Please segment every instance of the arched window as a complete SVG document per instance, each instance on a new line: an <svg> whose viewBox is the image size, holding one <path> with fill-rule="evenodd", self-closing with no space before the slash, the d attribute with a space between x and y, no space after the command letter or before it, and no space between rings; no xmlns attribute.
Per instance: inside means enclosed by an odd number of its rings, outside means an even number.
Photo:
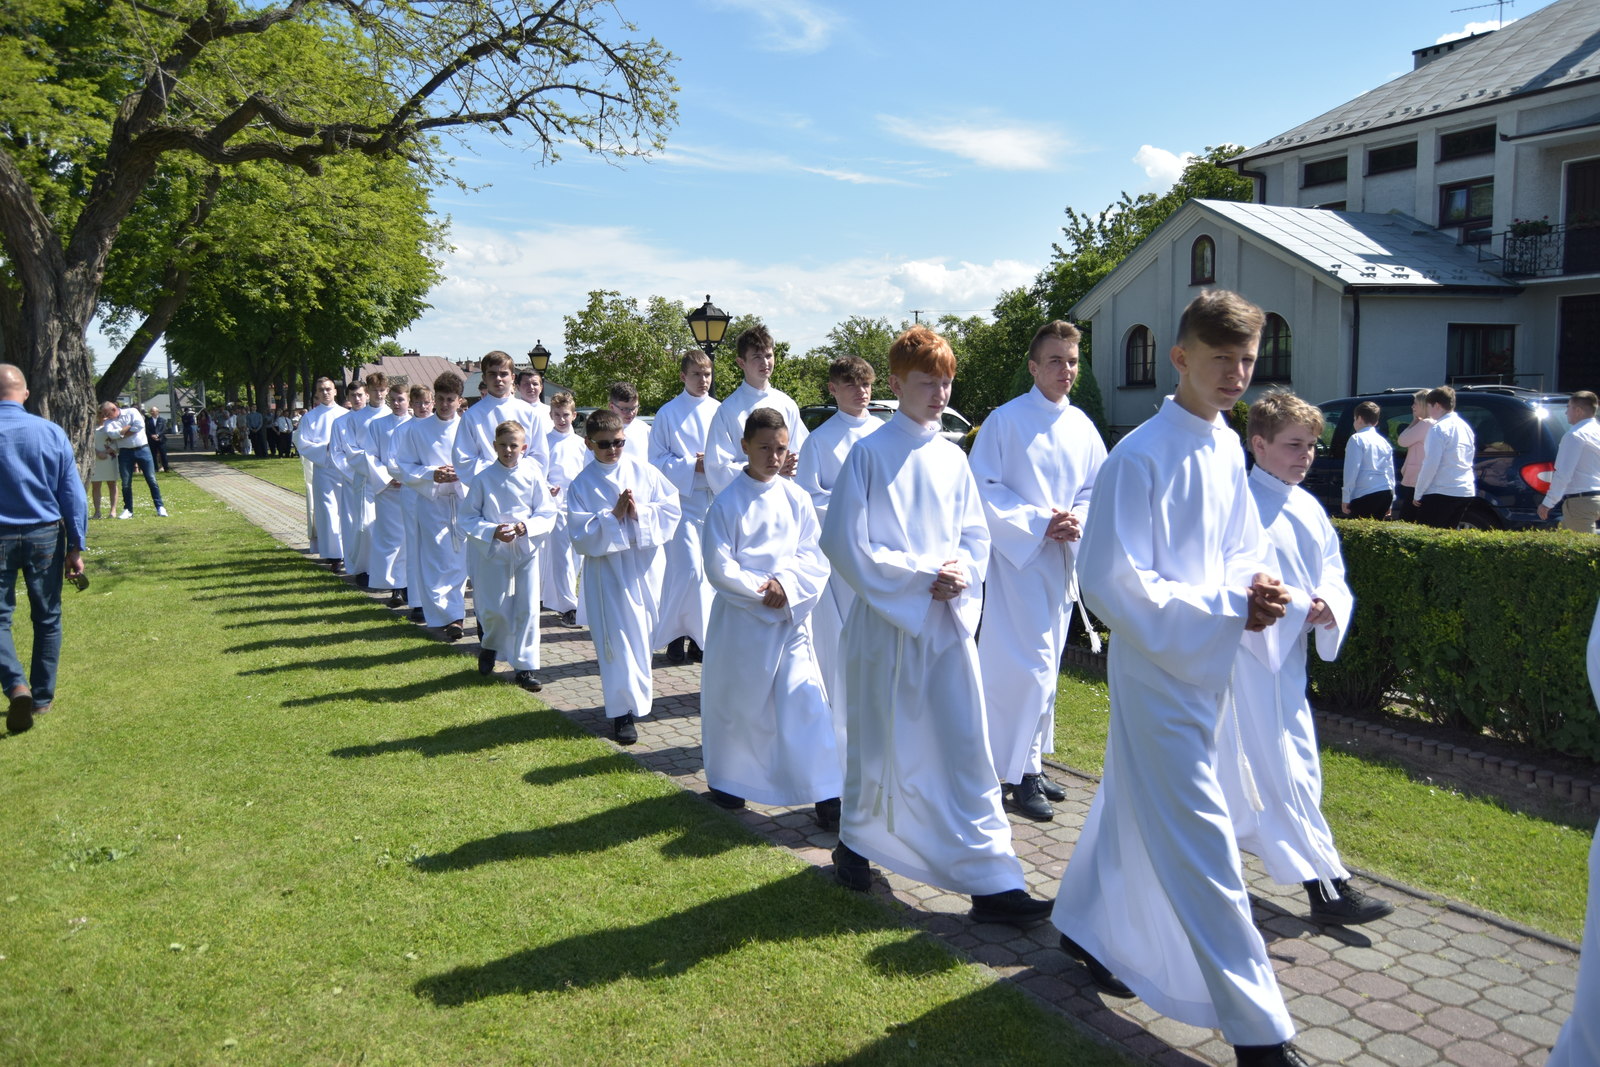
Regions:
<svg viewBox="0 0 1600 1067"><path fill-rule="evenodd" d="M1125 385L1135 386L1155 384L1155 346L1153 336L1149 328L1141 324L1135 326L1129 331L1125 344Z"/></svg>
<svg viewBox="0 0 1600 1067"><path fill-rule="evenodd" d="M1288 322L1276 313L1268 313L1262 333L1254 379L1258 382L1287 382L1291 379L1290 364L1292 349L1292 335Z"/></svg>
<svg viewBox="0 0 1600 1067"><path fill-rule="evenodd" d="M1191 285L1207 284L1215 282L1215 243L1209 236L1203 235L1195 239L1191 248Z"/></svg>

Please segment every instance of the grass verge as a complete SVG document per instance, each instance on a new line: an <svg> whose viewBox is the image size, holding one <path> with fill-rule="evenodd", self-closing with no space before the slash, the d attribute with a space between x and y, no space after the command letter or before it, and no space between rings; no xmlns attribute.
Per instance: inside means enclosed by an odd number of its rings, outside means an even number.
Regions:
<svg viewBox="0 0 1600 1067"><path fill-rule="evenodd" d="M1498 802L1414 779L1399 765L1360 757L1323 745L1324 809L1345 862L1575 941L1581 936L1587 891L1587 857L1593 840L1592 827L1553 821L1510 810ZM1062 674L1057 687L1055 759L1071 767L1097 774L1102 772L1110 698L1104 681L1073 672ZM1538 856L1538 877L1529 877L1529 856Z"/></svg>
<svg viewBox="0 0 1600 1067"><path fill-rule="evenodd" d="M0 802L9 819L0 847L0 1063L475 1063L1028 1063L1044 1048L1063 1063L1121 1062L983 970L961 963L878 901L851 895L512 686L479 678L471 662L311 567L189 483L168 476L163 487L174 516L92 524L89 592L67 592L65 649L58 705L29 733L0 739Z"/></svg>
<svg viewBox="0 0 1600 1067"><path fill-rule="evenodd" d="M231 454L213 457L218 461L232 468L252 475L297 492L303 492L305 486L302 462L299 458L282 458L274 457L259 459Z"/></svg>

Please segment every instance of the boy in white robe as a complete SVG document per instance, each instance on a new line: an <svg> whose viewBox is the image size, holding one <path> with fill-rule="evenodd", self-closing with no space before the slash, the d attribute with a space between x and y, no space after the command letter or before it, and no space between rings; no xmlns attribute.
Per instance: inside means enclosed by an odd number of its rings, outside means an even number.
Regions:
<svg viewBox="0 0 1600 1067"><path fill-rule="evenodd" d="M837 574L857 595L843 631L848 745L839 845L834 850L835 878L850 890L870 889L872 860L904 876L972 896L976 921L1027 923L1045 918L1051 903L1028 895L989 753L979 669L974 639L990 539L975 484L961 449L940 437L940 415L948 400L956 362L947 341L926 327L915 327L898 337L889 352L890 388L900 399L900 409L887 425L851 448L831 498L820 544Z"/></svg>
<svg viewBox="0 0 1600 1067"><path fill-rule="evenodd" d="M542 375L538 370L528 369L516 372L515 387L518 397L544 415L550 417L549 405L542 400Z"/></svg>
<svg viewBox="0 0 1600 1067"><path fill-rule="evenodd" d="M842 773L831 712L824 697L811 644L808 619L828 579L829 568L818 546L819 529L809 495L779 474L787 458L787 430L781 415L772 409L756 409L745 422L743 446L749 460L744 473L717 496L705 521L704 568L716 592L711 614L708 649L702 675L701 715L704 764L712 801L729 811L744 807L747 799L766 805L791 806L815 803L815 819L825 830L838 830Z"/></svg>
<svg viewBox="0 0 1600 1067"><path fill-rule="evenodd" d="M655 468L623 454L626 442L621 417L608 410L598 410L585 421L585 436L595 459L573 481L568 490L568 528L574 546L585 558L581 591L600 669L605 706L616 743L627 745L637 742L636 721L652 710L651 641L659 605L649 576L680 519L677 492Z"/></svg>
<svg viewBox="0 0 1600 1067"><path fill-rule="evenodd" d="M547 414L524 401L515 391L514 365L510 355L499 349L485 354L480 363L484 395L461 414L461 426L457 436L453 464L461 481L468 487L477 473L492 466L496 461L494 439L497 426L506 421L516 421L524 427L528 453L537 461L542 477L548 470L548 434L551 427Z"/></svg>
<svg viewBox="0 0 1600 1067"><path fill-rule="evenodd" d="M391 470L401 479L403 491L399 497L405 521L406 567L405 571L406 593L402 603L409 603L413 591L423 589L421 535L421 499L418 493L411 491L401 476L397 449L416 421L430 419L433 413L433 390L430 384L417 384L408 390L408 401L413 420L396 435L391 445ZM409 617L412 621L421 622L425 620L425 612L420 600L410 606Z"/></svg>
<svg viewBox="0 0 1600 1067"><path fill-rule="evenodd" d="M698 349L690 349L680 356L680 375L685 390L658 409L650 435L650 460L678 490L681 513L679 526L665 553L665 573L655 646L666 645L668 662L700 661L713 595L706 577L701 548L702 529L713 495L705 473L704 454L708 432L719 403L708 395L713 372L710 359Z"/></svg>
<svg viewBox="0 0 1600 1067"><path fill-rule="evenodd" d="M1240 849L1257 855L1276 882L1303 884L1310 902L1312 923L1353 926L1387 916L1394 908L1350 885L1320 806L1322 778L1314 721L1307 693L1308 634L1315 634L1317 651L1325 661L1336 658L1354 606L1336 534L1321 503L1300 487L1314 458L1325 425L1320 410L1288 392L1274 391L1261 396L1250 409L1248 435L1255 462L1248 483L1273 554L1272 570L1284 582L1293 603L1305 606L1306 625L1297 631L1283 625L1245 635L1233 674L1233 704L1223 718L1217 742L1218 774Z"/></svg>
<svg viewBox="0 0 1600 1067"><path fill-rule="evenodd" d="M571 393L562 391L550 398L549 410L554 427L548 436L550 464L546 481L557 507L557 519L542 554L541 590L544 606L560 615L563 625L576 626L576 619L579 561L569 535L565 493L572 481L588 462L591 455L583 438L574 434L575 400Z"/></svg>
<svg viewBox="0 0 1600 1067"><path fill-rule="evenodd" d="M790 460L782 474L793 478L807 432L797 405L787 394L769 385L775 365L774 344L768 329L758 325L742 332L736 341L736 361L743 375L743 383L721 402L707 435L705 462L707 480L713 492L721 492L742 470L744 461L741 443L744 420L756 407L771 407L783 414L790 436Z"/></svg>
<svg viewBox="0 0 1600 1067"><path fill-rule="evenodd" d="M1281 584L1264 573L1267 546L1246 481L1240 440L1224 419L1251 379L1265 313L1236 294L1214 289L1191 301L1180 321L1171 357L1180 385L1156 415L1118 442L1098 474L1077 563L1084 600L1112 631L1108 665L1111 711L1104 775L1063 878L1053 916L1065 951L1085 964L1097 985L1114 996L1138 995L1157 1011L1191 1025L1220 1028L1242 1064L1294 1065L1304 1063L1287 1042L1295 1032L1251 912L1229 815L1216 772L1216 726L1245 629L1261 629L1286 616L1292 630L1304 622Z"/></svg>
<svg viewBox="0 0 1600 1067"><path fill-rule="evenodd" d="M625 454L641 462L650 462L652 425L648 422L638 421L640 410L640 397L637 389L631 382L619 381L612 383L608 390L608 407L621 418L626 440Z"/></svg>
<svg viewBox="0 0 1600 1067"><path fill-rule="evenodd" d="M876 376L871 364L854 355L833 360L829 368L828 390L839 410L807 437L796 466L795 481L812 499L819 527L825 522L830 497L849 450L859 441L881 427L883 422L866 411ZM811 616L812 637L824 690L832 707L840 755L845 751L846 702L839 639L854 596L847 582L832 576Z"/></svg>
<svg viewBox="0 0 1600 1067"><path fill-rule="evenodd" d="M457 510L466 492L453 464L457 434L462 422L458 417L464 383L459 374L444 371L434 382L434 410L431 418L415 419L407 426L395 451L401 479L416 493L418 585L410 587L410 599L424 609L424 621L431 627L441 628L447 641L457 641L464 635L464 589L466 578L465 536L460 527Z"/></svg>
<svg viewBox="0 0 1600 1067"><path fill-rule="evenodd" d="M516 684L533 693L543 688L535 673L539 668L539 557L545 540L555 524L556 506L535 460L526 455L525 432L521 424L507 420L496 429L497 464L478 473L467 493L462 509L462 523L469 537L468 552L474 558L474 606L482 634L477 664L480 674L491 674L500 655L513 667Z"/></svg>
<svg viewBox="0 0 1600 1067"><path fill-rule="evenodd" d="M971 464L988 521L992 548L978 648L982 666L990 745L1008 809L1038 822L1054 819L1050 801L1064 799L1065 793L1043 775L1042 753L1052 749L1057 681L1076 596L1075 561L1079 539L1097 472L1107 453L1093 422L1067 398L1079 368L1079 331L1070 323L1058 319L1039 328L1030 344L1027 364L1034 388L998 408L986 419L971 450Z"/></svg>
<svg viewBox="0 0 1600 1067"><path fill-rule="evenodd" d="M389 386L386 402L389 413L373 419L367 429L367 468L366 483L373 496L374 516L368 543L368 584L370 588L390 591L389 607L400 607L406 602L406 518L402 502L407 492L394 471L394 437L411 419L408 393L403 384Z"/></svg>
<svg viewBox="0 0 1600 1067"><path fill-rule="evenodd" d="M311 539L324 562L329 564L336 573L341 569L344 554L342 536L342 509L339 496L340 476L329 451L335 424L349 412L337 402L337 385L330 379L322 376L314 383L315 406L303 416L295 432L295 446L302 458L312 465L309 499L315 534Z"/></svg>
<svg viewBox="0 0 1600 1067"><path fill-rule="evenodd" d="M370 588L372 526L376 520L376 495L382 483L375 483L370 456L372 445L370 430L375 421L392 413L387 405L388 383L387 375L381 372L372 372L365 377L367 405L364 409L353 410L351 427L353 447L347 455L355 491L352 498L352 514L357 532L357 547L354 571L355 583L362 588Z"/></svg>

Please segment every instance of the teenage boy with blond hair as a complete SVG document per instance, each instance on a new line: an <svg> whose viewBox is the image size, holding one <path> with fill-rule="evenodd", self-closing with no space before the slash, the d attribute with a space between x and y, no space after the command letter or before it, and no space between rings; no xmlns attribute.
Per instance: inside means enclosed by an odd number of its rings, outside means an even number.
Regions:
<svg viewBox="0 0 1600 1067"><path fill-rule="evenodd" d="M413 419L400 436L395 455L400 477L417 495L417 526L418 584L408 588L411 601L422 608L427 626L441 628L446 639L453 642L464 636L464 587L466 579L465 535L460 528L457 511L466 491L452 463L461 421L458 415L465 383L459 374L447 370L434 380L433 417Z"/></svg>
<svg viewBox="0 0 1600 1067"><path fill-rule="evenodd" d="M726 809L743 808L747 799L773 806L815 805L814 818L824 830L838 830L843 769L831 712L820 684L808 623L830 573L818 545L819 527L808 494L779 474L787 459L787 429L782 416L772 409L758 408L745 420L743 445L748 461L744 473L717 496L705 520L704 569L715 591L702 682L702 741L706 777L713 802Z"/></svg>
<svg viewBox="0 0 1600 1067"><path fill-rule="evenodd" d="M650 434L650 460L678 491L682 515L676 532L665 553L666 568L655 645L666 644L668 662L679 663L699 659L705 639L713 594L705 573L701 544L702 529L713 495L706 476L704 455L710 426L720 404L708 394L712 377L711 359L698 349L690 349L680 355L680 375L685 390L658 409Z"/></svg>
<svg viewBox="0 0 1600 1067"><path fill-rule="evenodd" d="M1038 822L1053 819L1051 801L1064 799L1066 793L1043 775L1043 753L1052 749L1057 678L1077 594L1075 555L1097 473L1106 456L1105 445L1091 420L1067 399L1079 371L1079 330L1069 322L1057 319L1038 328L1030 344L1026 363L1034 388L996 409L984 423L971 451L971 465L985 509L992 545L979 650L992 755L1008 809Z"/></svg>
<svg viewBox="0 0 1600 1067"><path fill-rule="evenodd" d="M620 416L609 410L597 410L585 421L585 437L595 460L579 473L568 490L568 528L575 549L585 558L581 593L599 664L606 712L612 723L613 739L624 746L637 742L636 720L652 710L651 642L658 611L657 588L650 580L664 545L669 542L680 518L677 493L656 468L623 454L627 441Z"/></svg>
<svg viewBox="0 0 1600 1067"><path fill-rule="evenodd" d="M844 626L847 764L834 877L850 890L867 891L874 861L904 876L972 896L972 917L979 922L1030 923L1048 916L1051 903L1028 895L990 757L975 637L990 538L974 480L960 448L942 438L940 415L948 401L956 364L948 342L926 327L913 327L895 341L889 352L890 386L901 406L885 427L852 447L835 486L822 534L821 549L857 597Z"/></svg>
<svg viewBox="0 0 1600 1067"><path fill-rule="evenodd" d="M525 432L520 423L508 420L495 429L496 465L480 472L469 487L462 508L462 524L469 537L468 552L474 558L474 606L481 634L477 667L481 674L491 674L499 656L511 664L517 685L534 693L543 688L535 672L539 669L539 558L556 518L556 506L535 460L525 454Z"/></svg>
<svg viewBox="0 0 1600 1067"><path fill-rule="evenodd" d="M1108 666L1111 712L1103 779L1065 873L1053 915L1065 951L1083 963L1098 986L1114 996L1138 995L1157 1011L1191 1025L1220 1028L1242 1064L1293 1065L1304 1063L1287 1042L1295 1034L1262 939L1253 922L1229 814L1217 775L1216 732L1236 655L1246 630L1261 630L1284 616L1289 594L1266 570L1267 545L1246 478L1243 452L1226 416L1251 383L1265 313L1235 293L1212 289L1184 309L1170 357L1179 377L1177 389L1154 416L1118 442L1098 474L1077 558L1084 602L1112 631Z"/></svg>
<svg viewBox="0 0 1600 1067"><path fill-rule="evenodd" d="M855 444L884 425L882 421L867 411L876 377L873 367L858 356L845 356L831 361L827 389L839 409L806 438L796 466L795 482L811 496L819 526L826 521L829 500L847 454ZM833 577L811 616L814 647L825 690L833 708L841 753L844 745L845 699L839 637L854 598L848 583Z"/></svg>
<svg viewBox="0 0 1600 1067"><path fill-rule="evenodd" d="M742 432L745 418L757 407L771 407L783 414L790 436L790 460L782 474L792 478L807 432L796 404L787 394L769 385L775 365L774 342L765 326L757 325L742 332L736 340L736 359L744 378L737 389L721 402L708 433L705 454L706 473L712 492L719 492L734 480L743 469Z"/></svg>
<svg viewBox="0 0 1600 1067"><path fill-rule="evenodd" d="M403 383L389 386L386 403L389 413L373 419L367 427L366 483L373 496L374 517L369 531L367 553L370 588L390 591L389 605L396 608L406 602L406 518L403 502L406 492L395 468L394 438L411 420L409 397Z"/></svg>
<svg viewBox="0 0 1600 1067"><path fill-rule="evenodd" d="M1234 666L1232 706L1225 709L1217 743L1218 775L1240 848L1260 857L1269 875L1282 884L1301 884L1308 894L1312 923L1353 926L1387 916L1393 907L1351 886L1320 808L1322 778L1314 722L1307 694L1308 636L1314 634L1318 654L1325 660L1335 659L1354 608L1336 535L1322 505L1300 486L1310 468L1325 424L1320 410L1287 391L1274 391L1261 396L1250 408L1247 432L1255 462L1248 481L1273 556L1269 568L1280 576L1291 599L1284 620L1269 629L1245 635Z"/></svg>
<svg viewBox="0 0 1600 1067"><path fill-rule="evenodd" d="M570 392L560 391L551 397L548 405L553 428L548 436L549 468L546 480L557 507L557 519L541 556L541 595L545 606L559 614L564 625L576 626L578 562L568 530L566 492L572 481L588 462L590 454L583 438L572 431L576 411L575 399Z"/></svg>

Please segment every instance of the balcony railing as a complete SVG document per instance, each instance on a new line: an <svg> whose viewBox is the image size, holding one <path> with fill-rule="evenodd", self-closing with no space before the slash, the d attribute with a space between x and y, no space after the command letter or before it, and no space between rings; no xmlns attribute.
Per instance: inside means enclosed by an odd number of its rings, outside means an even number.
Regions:
<svg viewBox="0 0 1600 1067"><path fill-rule="evenodd" d="M1535 223L1494 234L1490 241L1478 246L1480 260L1500 260L1496 270L1507 278L1535 278L1600 273L1600 225L1592 223L1572 225L1543 225ZM1497 258L1491 250L1497 246L1502 250Z"/></svg>

